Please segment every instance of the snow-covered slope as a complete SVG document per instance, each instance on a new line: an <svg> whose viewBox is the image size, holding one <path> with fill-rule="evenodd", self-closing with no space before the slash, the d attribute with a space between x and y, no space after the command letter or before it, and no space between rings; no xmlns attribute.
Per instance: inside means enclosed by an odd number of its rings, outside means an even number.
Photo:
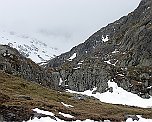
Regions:
<svg viewBox="0 0 152 122"><path fill-rule="evenodd" d="M43 40L40 40L34 37L28 36L30 35L20 34L16 33L12 31L9 32L9 31L0 30L0 44L5 44L15 48L19 50L20 53L27 57L32 59L34 62L38 63L43 62L47 62L45 61L49 60L57 55L61 54L61 52L58 48L54 47L50 47L49 44L45 43L43 43Z"/></svg>
<svg viewBox="0 0 152 122"><path fill-rule="evenodd" d="M71 93L75 93L82 94L90 96L94 96L94 97L99 99L102 102L116 104L121 104L125 105L136 106L146 108L152 108L152 97L149 99L144 99L142 98L137 95L130 92L128 92L124 90L120 87L119 88L115 82L110 82L109 80L108 84L109 88L112 87L113 89L113 91L112 92L108 91L104 93L101 93L101 94L97 92L96 94L93 94L93 91L96 91L96 88L95 88L91 91L92 90L88 90L83 92L77 92L69 90L67 90Z"/></svg>

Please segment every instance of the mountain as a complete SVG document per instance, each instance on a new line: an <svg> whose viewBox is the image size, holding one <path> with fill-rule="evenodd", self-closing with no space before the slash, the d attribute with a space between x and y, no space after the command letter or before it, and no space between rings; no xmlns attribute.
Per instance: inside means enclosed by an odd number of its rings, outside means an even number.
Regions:
<svg viewBox="0 0 152 122"><path fill-rule="evenodd" d="M108 82L115 82L120 87L127 91L138 95L143 98L150 98L152 95L152 0L142 0L138 7L134 11L123 17L113 23L108 24L107 26L102 28L95 33L91 36L83 43L73 48L68 52L61 55L49 61L45 68L54 68L60 72L61 77L62 81L61 86L66 89L69 89L75 91L82 92L88 90L93 90L95 87L94 94L99 93L109 92L107 91L113 92L113 87L108 86Z"/></svg>
<svg viewBox="0 0 152 122"><path fill-rule="evenodd" d="M151 121L152 117L152 40L152 0L142 0L137 9L116 21L107 25L108 26L102 28L91 36L83 43L73 48L68 52L56 57L52 59L45 65L39 65L28 58L28 53L20 48L23 46L17 46L20 42L6 41L5 36L0 40L10 45L0 45L0 117L0 121L15 121L22 122L26 121L30 122L45 121L51 121L64 122L68 121L83 122L92 122L96 121L111 122L120 122L124 121L128 122L137 121ZM21 36L21 43L22 41L25 48L34 53L36 48L28 49L30 44L40 44L43 48L42 43L27 41L28 46L24 45L26 41ZM15 34L15 40L20 39ZM18 49L13 48L15 43ZM31 40L28 36L26 39ZM12 31L11 35L14 35Z"/></svg>
<svg viewBox="0 0 152 122"><path fill-rule="evenodd" d="M141 119L145 119L141 117L152 118L152 113L151 109L134 107L130 106L122 105L114 105L101 102L96 98L91 95L91 96L83 94L75 93L70 93L61 89L62 80L59 73L54 69L49 68L47 70L37 64L30 59L27 58L20 54L17 49L10 47L7 45L0 45L0 89L0 121L12 122L16 121L19 122L30 121L28 122L47 121L56 121L60 122L73 121L80 122L89 121L94 122L95 120L99 121L102 120L110 122L111 121L123 121L132 118ZM139 107L144 107L150 105L148 101L142 99L142 102L148 103L144 106ZM73 60L73 58L77 55L73 55L69 60ZM143 117L135 115L143 115ZM137 96L132 97L138 98Z"/></svg>
<svg viewBox="0 0 152 122"><path fill-rule="evenodd" d="M26 34L19 34L13 31L7 31L2 29L0 32L0 42L1 44L5 44L17 49L21 54L28 58L31 58L34 62L42 64L41 63L45 64L44 63L60 54L60 50L58 48L54 47L49 47L48 44L44 43L43 41L38 38L32 37Z"/></svg>
<svg viewBox="0 0 152 122"><path fill-rule="evenodd" d="M46 70L42 67L37 64L30 59L25 57L21 54L19 53L17 49L10 47L6 45L0 45L0 71L10 74L14 76L20 77L28 81L35 82L42 85L46 87L58 89L58 85L60 80L59 73L54 71L50 69L51 70Z"/></svg>

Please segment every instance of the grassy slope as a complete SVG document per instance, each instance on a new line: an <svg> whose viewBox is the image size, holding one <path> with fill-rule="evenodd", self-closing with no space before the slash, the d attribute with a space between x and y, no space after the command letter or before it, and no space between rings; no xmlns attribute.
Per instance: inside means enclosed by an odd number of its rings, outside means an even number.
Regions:
<svg viewBox="0 0 152 122"><path fill-rule="evenodd" d="M19 106L20 107L25 107L29 109L29 110L36 107L50 111L54 113L60 118L67 119L62 117L62 116L58 114L59 110L61 112L68 113L74 116L78 119L96 119L94 120L109 119L115 121L119 121L124 119L124 115L127 114L134 114L143 115L143 116L148 118L152 118L152 109L145 109L126 106L119 105L115 105L103 103L99 102L101 101L91 99L81 100L76 100L72 99L72 94L66 93L61 93L57 91L54 91L50 89L43 87L38 84L29 82L19 78L0 72L0 106L4 106L15 107ZM62 105L61 102L75 106L73 107L75 108L67 108ZM32 100L27 100L21 97L21 95L29 96Z"/></svg>

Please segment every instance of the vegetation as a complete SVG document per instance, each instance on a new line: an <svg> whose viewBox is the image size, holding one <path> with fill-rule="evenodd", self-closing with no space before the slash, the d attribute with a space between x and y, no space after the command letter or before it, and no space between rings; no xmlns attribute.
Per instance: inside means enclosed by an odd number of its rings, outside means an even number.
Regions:
<svg viewBox="0 0 152 122"><path fill-rule="evenodd" d="M18 108L16 107L25 108L30 111L28 112L22 112L25 110L21 109L14 109L17 110L19 115L20 112L25 113L27 113L23 115L29 116L30 113L33 108L38 108L53 112L54 114L60 118L67 120L68 119L58 114L59 112L68 113L76 117L72 119L82 119L80 120L89 119L100 120L104 119L108 119L112 121L120 121L124 120L124 115L128 114L131 115L136 115L134 114L142 115L147 118L152 118L152 109L146 109L120 105L115 105L103 103L95 99L89 97L83 100L77 100L73 98L73 94L68 93L64 92L55 91L35 83L29 82L17 77L1 72L0 73L0 110L2 115L4 111L1 110L2 106L6 106L7 108L11 107ZM62 105L61 102L75 106L71 108L68 108Z"/></svg>

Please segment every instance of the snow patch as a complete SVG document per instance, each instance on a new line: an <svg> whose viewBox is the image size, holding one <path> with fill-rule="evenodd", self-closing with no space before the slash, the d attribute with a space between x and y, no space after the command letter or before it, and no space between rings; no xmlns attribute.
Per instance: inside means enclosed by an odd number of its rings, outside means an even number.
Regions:
<svg viewBox="0 0 152 122"><path fill-rule="evenodd" d="M150 7L146 8L148 9L152 8Z"/></svg>
<svg viewBox="0 0 152 122"><path fill-rule="evenodd" d="M62 104L66 107L69 108L70 107L74 107L74 106L66 104L62 102L60 103Z"/></svg>
<svg viewBox="0 0 152 122"><path fill-rule="evenodd" d="M69 118L73 118L75 117L69 114L67 114L60 112L59 113L59 114L65 117Z"/></svg>
<svg viewBox="0 0 152 122"><path fill-rule="evenodd" d="M107 60L109 61L103 61L106 63L110 65L116 66L117 62L118 62L118 60L113 64L112 65L111 60Z"/></svg>
<svg viewBox="0 0 152 122"><path fill-rule="evenodd" d="M104 93L99 94L101 93L92 94L92 92L95 90L89 90L82 92L76 92L71 90L67 90L68 92L73 93L81 94L91 96L93 96L98 99L102 102L116 104L128 105L132 106L136 106L144 108L151 108L152 106L152 97L148 99L144 99L135 94L126 91L120 87L119 88L115 82L112 82L108 81L108 86L113 88L113 92L112 93L108 91Z"/></svg>
<svg viewBox="0 0 152 122"><path fill-rule="evenodd" d="M84 63L79 62L78 65L82 65Z"/></svg>
<svg viewBox="0 0 152 122"><path fill-rule="evenodd" d="M105 42L109 41L109 38L107 34L105 38L102 34L102 41Z"/></svg>
<svg viewBox="0 0 152 122"><path fill-rule="evenodd" d="M41 114L53 116L55 115L51 112L46 111L38 109L39 108L36 108L32 110L34 111Z"/></svg>
<svg viewBox="0 0 152 122"><path fill-rule="evenodd" d="M62 78L60 78L59 86L60 85L64 82L63 81Z"/></svg>
<svg viewBox="0 0 152 122"><path fill-rule="evenodd" d="M103 61L106 63L111 65L113 63L109 62L112 60L107 60L109 61Z"/></svg>
<svg viewBox="0 0 152 122"><path fill-rule="evenodd" d="M77 68L72 68L76 70L82 68L80 67L75 67Z"/></svg>
<svg viewBox="0 0 152 122"><path fill-rule="evenodd" d="M116 74L122 77L124 77L124 75L122 74Z"/></svg>
<svg viewBox="0 0 152 122"><path fill-rule="evenodd" d="M77 54L75 53L67 60L72 61L75 57L76 59Z"/></svg>
<svg viewBox="0 0 152 122"><path fill-rule="evenodd" d="M116 48L115 51L112 52L112 54L119 53L119 52Z"/></svg>

